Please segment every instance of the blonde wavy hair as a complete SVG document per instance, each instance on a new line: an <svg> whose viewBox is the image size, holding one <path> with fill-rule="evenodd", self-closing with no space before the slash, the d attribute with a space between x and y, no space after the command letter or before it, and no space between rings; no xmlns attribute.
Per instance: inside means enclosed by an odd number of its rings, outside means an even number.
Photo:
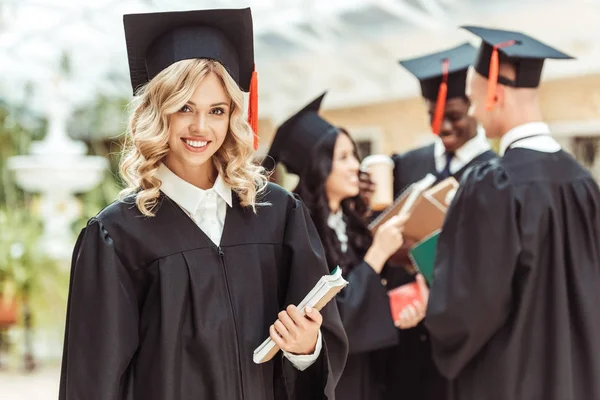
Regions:
<svg viewBox="0 0 600 400"><path fill-rule="evenodd" d="M135 201L140 212L147 216L154 216L160 193L161 182L156 176L160 164L169 151L168 141L169 135L169 116L181 109L192 96L199 83L210 74L215 72L231 100L231 109L228 132L222 145L212 157L212 162L223 179L239 197L243 207L251 207L256 214L257 206L268 204L259 202L259 195L265 191L268 180L263 167L253 164L252 129L243 116L243 94L237 84L222 65L216 61L205 59L191 59L177 62L165 69L138 91L130 105L131 111L120 167L120 174L126 185L119 195L120 201L131 194L136 194Z"/></svg>

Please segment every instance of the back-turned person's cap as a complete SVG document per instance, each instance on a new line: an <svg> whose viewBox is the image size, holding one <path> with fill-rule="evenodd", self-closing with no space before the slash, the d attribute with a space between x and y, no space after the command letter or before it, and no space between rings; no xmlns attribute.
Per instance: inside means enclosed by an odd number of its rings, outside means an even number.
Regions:
<svg viewBox="0 0 600 400"><path fill-rule="evenodd" d="M480 37L482 41L474 67L476 71L490 81L488 89L488 109L493 108L493 94L497 83L518 88L535 88L539 86L545 59L571 59L574 58L541 42L522 33L518 32L471 26L463 26L462 28ZM498 75L499 63L508 63L514 66L516 75L514 80Z"/></svg>
<svg viewBox="0 0 600 400"><path fill-rule="evenodd" d="M424 98L436 103L436 109L432 124L432 131L439 135L447 98L466 97L466 83L468 68L474 63L477 51L470 43L465 43L456 47L424 56L399 61L399 63L416 77L420 81L421 91Z"/></svg>
<svg viewBox="0 0 600 400"><path fill-rule="evenodd" d="M250 92L249 116L250 124L257 133L257 81L255 72L252 17L250 8L243 9L219 9L133 14L124 15L123 19L132 88L134 93L166 68L179 61L190 59L209 59L217 61L223 65L242 91Z"/></svg>
<svg viewBox="0 0 600 400"><path fill-rule="evenodd" d="M263 166L269 170L273 169L276 163L280 162L293 174L300 175L306 167L311 158L311 151L323 140L330 135L337 135L337 128L318 115L321 104L326 94L326 92L321 95L312 101L283 123L277 130L270 149L267 156L263 162Z"/></svg>

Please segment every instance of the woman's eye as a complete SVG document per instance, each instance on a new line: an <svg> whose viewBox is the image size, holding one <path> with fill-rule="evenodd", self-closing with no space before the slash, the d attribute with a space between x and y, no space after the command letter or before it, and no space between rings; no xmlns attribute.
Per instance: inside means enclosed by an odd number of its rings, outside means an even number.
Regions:
<svg viewBox="0 0 600 400"><path fill-rule="evenodd" d="M192 110L188 105L184 105L180 110L180 112L185 112L183 113L191 112Z"/></svg>
<svg viewBox="0 0 600 400"><path fill-rule="evenodd" d="M211 110L211 113L217 115L224 115L225 113L224 109L222 108L216 108Z"/></svg>

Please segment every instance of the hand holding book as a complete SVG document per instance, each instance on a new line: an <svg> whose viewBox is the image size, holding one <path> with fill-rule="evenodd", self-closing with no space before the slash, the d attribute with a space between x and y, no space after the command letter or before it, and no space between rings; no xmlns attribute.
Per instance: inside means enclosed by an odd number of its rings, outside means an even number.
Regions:
<svg viewBox="0 0 600 400"><path fill-rule="evenodd" d="M402 233L408 216L394 216L388 220L375 232L372 245L367 252L364 259L371 267L375 272L380 273L387 260L401 247L404 241Z"/></svg>
<svg viewBox="0 0 600 400"><path fill-rule="evenodd" d="M322 277L300 303L297 307L289 308L286 311L292 310L296 319L300 319L299 315L308 320L316 323L315 319L319 320L318 326L320 326L322 319L319 313L315 314L315 310L319 311L349 283L342 276L342 271L338 266L330 275L326 275ZM274 325L269 330L270 336L259 346L255 350L253 356L253 361L258 364L270 361L277 353L280 349L279 344L272 337ZM312 326L309 330L312 332L316 327L316 334L312 343L310 334L304 337L310 346L304 344L305 340L302 340L302 344L295 343L288 346L292 351L285 349L289 353L297 354L295 350L298 347L303 352L305 348L316 344L318 336L319 327ZM311 351L307 351L306 354L311 354ZM283 317L281 312L278 317Z"/></svg>
<svg viewBox="0 0 600 400"><path fill-rule="evenodd" d="M269 328L270 337L280 349L292 354L301 355L305 355L314 353L318 337L318 333L323 320L322 316L318 310L308 307L305 308L305 313L302 313L295 305L289 305L286 310L280 312L277 321Z"/></svg>
<svg viewBox="0 0 600 400"><path fill-rule="evenodd" d="M429 295L429 289L423 275L417 274L415 282L407 284L388 292L390 300L390 307L395 325L401 329L407 329L416 326L425 316Z"/></svg>

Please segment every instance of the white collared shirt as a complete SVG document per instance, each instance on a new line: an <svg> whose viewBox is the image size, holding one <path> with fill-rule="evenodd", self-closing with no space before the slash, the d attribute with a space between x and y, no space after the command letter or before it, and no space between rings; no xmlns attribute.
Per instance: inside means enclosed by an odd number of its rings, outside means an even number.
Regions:
<svg viewBox="0 0 600 400"><path fill-rule="evenodd" d="M335 213L330 213L328 217L327 223L330 228L333 229L340 243L341 248L342 252L346 253L348 248L348 244L347 225L344 219L344 216L341 208Z"/></svg>
<svg viewBox="0 0 600 400"><path fill-rule="evenodd" d="M491 149L486 137L485 132L482 128L478 126L477 135L468 141L456 151L450 163L450 173L454 174L463 168L474 159L486 151ZM443 171L446 166L446 150L442 140L440 137L436 137L434 145L435 166L438 173Z"/></svg>
<svg viewBox="0 0 600 400"><path fill-rule="evenodd" d="M558 152L561 148L560 144L550 136L551 134L549 127L546 123L540 122L531 122L515 127L502 136L500 143L500 155L503 156L508 148L524 148L541 152L552 153Z"/></svg>
<svg viewBox="0 0 600 400"><path fill-rule="evenodd" d="M179 177L163 164L160 164L156 177L161 181L161 191L179 205L196 224L211 240L215 245L219 246L223 232L227 208L232 206L232 189L219 175L212 188L205 190L198 188ZM322 336L320 330L315 351L309 355L295 355L284 351L284 355L298 370L303 371L312 365L318 358L322 349Z"/></svg>
<svg viewBox="0 0 600 400"><path fill-rule="evenodd" d="M181 207L207 236L218 246L220 245L227 209L232 206L232 190L219 175L216 180L212 188L205 190L199 188L182 179L174 173L163 164L161 164L156 177L161 181L161 191Z"/></svg>

